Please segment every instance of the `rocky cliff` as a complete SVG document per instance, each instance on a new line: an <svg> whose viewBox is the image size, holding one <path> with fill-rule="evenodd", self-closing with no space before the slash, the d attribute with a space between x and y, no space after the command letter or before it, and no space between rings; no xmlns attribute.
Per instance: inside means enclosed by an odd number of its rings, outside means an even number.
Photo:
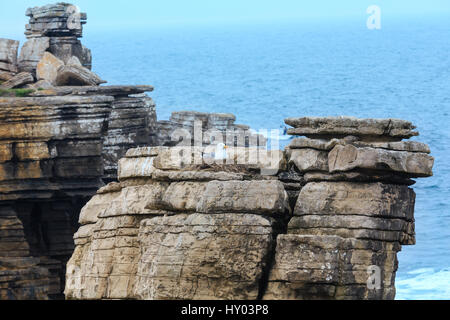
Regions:
<svg viewBox="0 0 450 320"><path fill-rule="evenodd" d="M410 187L414 178L432 176L433 159L427 146L418 142L401 140L418 135L411 123L392 119L362 119L338 117L334 118L303 118L287 119L286 123L293 126L289 134L307 136L294 139L284 152L252 148L229 148L224 158L212 158L207 147L164 147L131 149L119 164L119 183L112 183L101 189L83 209L80 218L81 227L75 235L76 249L67 266L65 295L69 299L393 299L395 295L395 274L398 265L397 254L402 245L414 244L414 192Z"/></svg>
<svg viewBox="0 0 450 320"><path fill-rule="evenodd" d="M232 135L248 136L252 145L265 144L264 138L247 132L250 127L234 124L234 115L175 112L170 123L156 122L155 102L145 93L153 91L152 86L99 86L106 82L92 71L92 56L90 50L83 46L80 40L87 16L71 4L58 3L29 9L25 12L29 19L25 33L27 40L19 50L19 41L0 38L0 299L58 299L63 297L66 264L74 249L73 235L79 228L78 220L81 209L103 184L117 180L118 162L130 148L177 143L172 138L188 130L187 136L194 138L194 121L200 119L202 132L205 127L225 138L225 130L238 130L246 132ZM219 143L205 138L204 145Z"/></svg>
<svg viewBox="0 0 450 320"><path fill-rule="evenodd" d="M117 161L132 147L156 144L156 116L154 103L145 93L153 90L152 86L97 86L103 81L91 71L91 54L78 39L82 34L81 26L86 20L85 14L78 13L70 4L61 3L27 10L31 22L26 28L27 41L22 47L18 58L19 42L0 38L0 109L0 299L30 299L63 298L65 265L74 250L73 235L78 228L78 219L80 210L98 189L117 177ZM80 24L71 25L72 14L79 14Z"/></svg>
<svg viewBox="0 0 450 320"><path fill-rule="evenodd" d="M173 112L169 121L162 120L157 122L157 138L159 146L184 145L206 146L212 144L225 143L226 145L240 147L265 147L267 143L267 139L263 136L252 131L249 126L235 123L236 117L232 114L210 113L206 113L190 111ZM181 136L183 141L179 141Z"/></svg>

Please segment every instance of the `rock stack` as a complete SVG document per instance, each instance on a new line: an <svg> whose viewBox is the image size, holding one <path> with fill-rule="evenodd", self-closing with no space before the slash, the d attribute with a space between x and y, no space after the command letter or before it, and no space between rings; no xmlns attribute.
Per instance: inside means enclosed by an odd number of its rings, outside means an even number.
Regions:
<svg viewBox="0 0 450 320"><path fill-rule="evenodd" d="M31 256L29 245L26 240L22 222L17 218L17 213L8 207L0 206L0 300L11 300L24 299L28 300L35 299L48 299L48 295L52 284L51 277L47 268L40 266L40 259Z"/></svg>
<svg viewBox="0 0 450 320"><path fill-rule="evenodd" d="M119 183L112 183L101 189L83 209L80 216L81 227L75 235L76 249L67 266L66 298L71 299L255 299L261 296L260 283L266 277L276 235L280 230L280 225L290 214L286 191L275 176L261 176L257 168L261 163L256 163L251 167L232 164L222 164L206 165L203 161L207 158L203 148L166 147L131 149L120 162ZM272 151L260 151L261 159L270 155ZM191 164L197 156L201 164ZM281 157L280 152L273 152Z"/></svg>
<svg viewBox="0 0 450 320"><path fill-rule="evenodd" d="M271 272L265 299L393 299L395 295L395 273L397 269L397 253L403 245L415 245L414 214L415 193L408 186L414 183L411 178L431 176L433 163L428 146L418 142L401 140L418 135L410 122L391 119L359 119L347 117L324 118L299 118L287 119L286 123L294 127L289 133L295 135L303 135L308 138L295 138L286 150L289 166L302 176L306 184L301 190L293 212L294 216L289 223L287 233L278 237L274 268Z"/></svg>
<svg viewBox="0 0 450 320"><path fill-rule="evenodd" d="M77 85L98 85L106 82L90 70L92 66L92 58L90 50L83 46L79 39L82 35L82 25L86 23L86 14L80 12L76 6L66 3L59 3L40 7L30 8L25 14L31 18L26 27L26 34L27 40L21 49L19 57L17 58L19 42L12 40L0 39L0 81L7 81L0 85L1 89L27 88L32 89L47 88L51 86Z"/></svg>
<svg viewBox="0 0 450 320"><path fill-rule="evenodd" d="M90 69L92 64L92 58L90 50L83 46L78 39L82 37L82 27L86 22L87 17L86 13L81 13L77 7L71 4L65 3L58 3L49 5L27 9L26 14L30 19L26 27L25 35L29 40L24 46L30 48L40 48L35 44L45 44L46 49L56 57L67 63L71 57L77 57L83 66ZM23 57L22 54L19 64L24 68L30 67L33 68L36 66L35 62L40 60L29 59L30 55L25 51ZM42 51L38 50L34 54L41 57ZM31 65L26 62L33 62Z"/></svg>
<svg viewBox="0 0 450 320"><path fill-rule="evenodd" d="M308 136L294 139L284 153L253 148L236 148L228 151L224 159L212 165L208 160L207 147L175 147L141 148L129 150L119 165L119 183L112 183L98 191L96 196L83 208L80 218L81 227L75 235L76 248L67 268L66 297L72 299L392 299L395 295L395 274L398 266L397 253L403 245L414 244L414 191L408 187L413 184L412 178L431 176L433 163L429 148L422 143L401 140L418 134L410 122L395 120L368 120L341 117L289 119L285 122L295 127L289 133ZM277 159L271 171L264 170L268 158ZM247 160L246 164L234 162L239 158ZM250 165L251 158L258 160Z"/></svg>
<svg viewBox="0 0 450 320"><path fill-rule="evenodd" d="M169 146L179 142L177 138L181 135L189 137L188 141L182 141L188 145L205 146L218 143L218 141L230 146L241 147L266 147L267 139L263 136L252 132L249 126L240 124L235 124L236 118L233 114L211 113L206 113L191 111L180 111L178 112L173 112L169 121L158 121L157 125L158 137L158 145L163 146Z"/></svg>

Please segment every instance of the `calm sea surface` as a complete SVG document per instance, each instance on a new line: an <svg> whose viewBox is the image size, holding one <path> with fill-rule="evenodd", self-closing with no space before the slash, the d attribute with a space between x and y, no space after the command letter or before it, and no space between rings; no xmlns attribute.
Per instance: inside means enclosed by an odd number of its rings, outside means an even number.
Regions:
<svg viewBox="0 0 450 320"><path fill-rule="evenodd" d="M365 27L365 21L338 23L331 23L327 25L297 24L193 28L152 29L146 32L132 30L110 31L103 32L86 30L83 43L93 51L94 70L111 84L153 84L156 90L150 94L155 99L159 119L168 119L172 111L185 110L235 113L238 123L250 124L255 129L278 129L286 117L348 115L360 117L383 118L392 117L414 121L421 134L417 139L430 145L435 159L434 177L418 181L414 187L417 194L416 215L417 246L404 246L399 256L399 268L396 281L398 299L450 299L450 19L442 19L414 21L408 20L384 23L382 30L370 31Z"/></svg>

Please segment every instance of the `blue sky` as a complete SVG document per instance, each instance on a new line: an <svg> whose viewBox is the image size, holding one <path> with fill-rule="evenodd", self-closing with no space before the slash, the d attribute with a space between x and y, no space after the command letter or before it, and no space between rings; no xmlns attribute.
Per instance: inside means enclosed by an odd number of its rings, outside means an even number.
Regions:
<svg viewBox="0 0 450 320"><path fill-rule="evenodd" d="M283 21L325 21L333 19L343 19L359 17L363 20L367 16L365 10L370 5L375 4L380 6L385 17L394 16L420 17L438 14L450 14L450 0L354 0L263 0L166 0L162 1L146 0L73 0L74 4L78 5L82 11L88 13L89 30L97 29L166 26L230 24ZM24 15L26 8L56 2L49 0L18 0L10 1L0 0L0 36L4 36L21 34L27 19Z"/></svg>

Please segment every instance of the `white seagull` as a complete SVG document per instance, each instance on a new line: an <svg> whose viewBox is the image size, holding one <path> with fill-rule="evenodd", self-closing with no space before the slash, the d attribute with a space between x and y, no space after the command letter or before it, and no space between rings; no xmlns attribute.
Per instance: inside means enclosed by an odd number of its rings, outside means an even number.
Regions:
<svg viewBox="0 0 450 320"><path fill-rule="evenodd" d="M223 160L227 159L227 154L226 150L228 147L223 143L219 143L216 147L216 149L214 155L214 159L217 160Z"/></svg>

